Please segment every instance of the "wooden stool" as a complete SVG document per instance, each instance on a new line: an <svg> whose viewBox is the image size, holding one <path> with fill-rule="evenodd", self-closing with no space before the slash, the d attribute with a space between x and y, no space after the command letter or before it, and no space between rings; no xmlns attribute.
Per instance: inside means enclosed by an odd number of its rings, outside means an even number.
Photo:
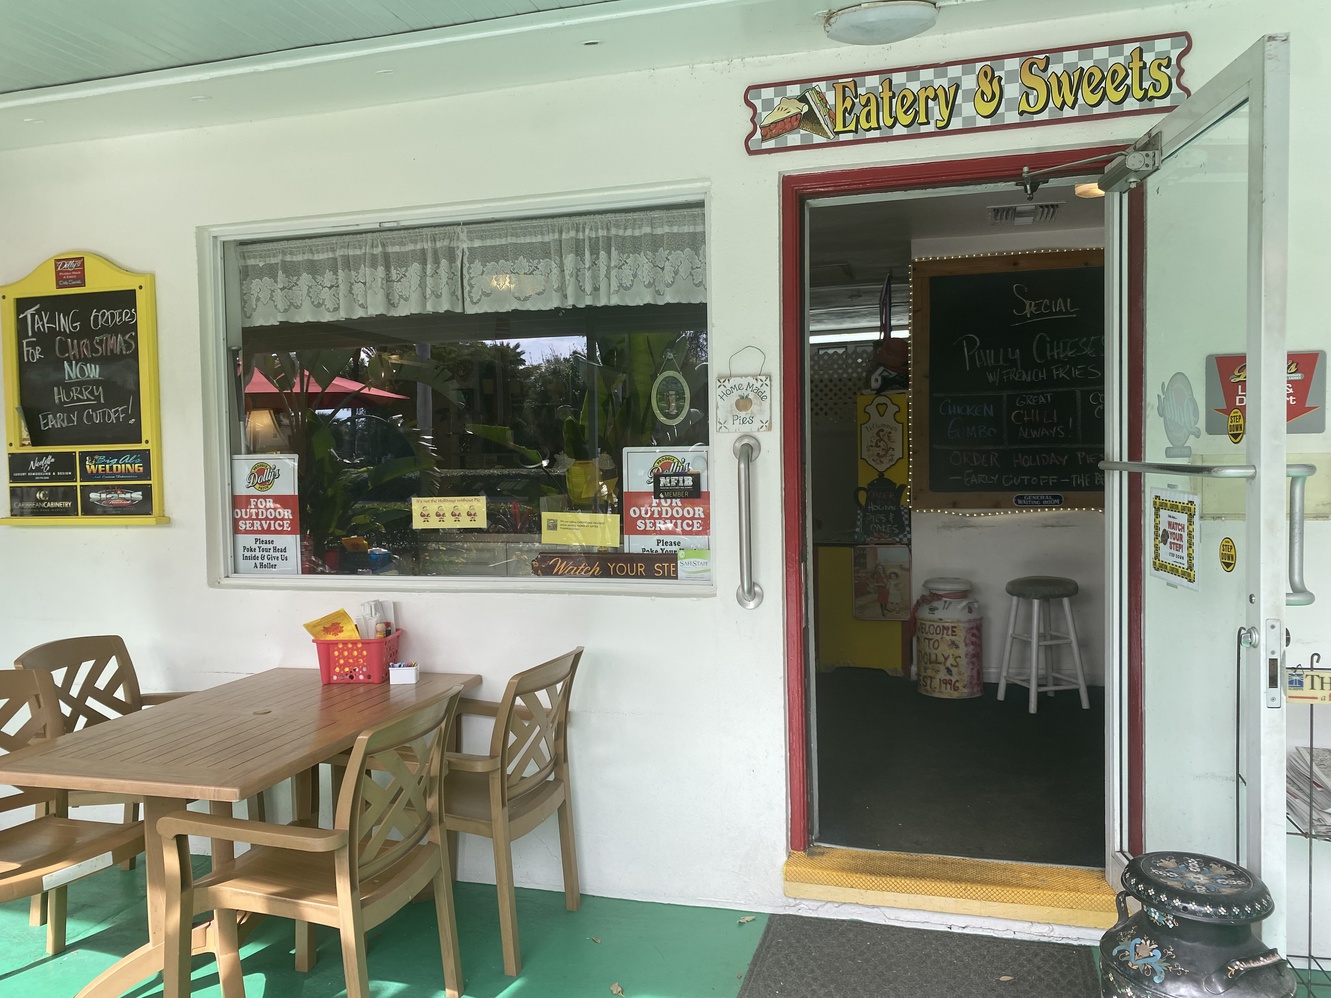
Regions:
<svg viewBox="0 0 1331 998"><path fill-rule="evenodd" d="M1070 600L1079 590L1077 581L1060 577L1031 576L1014 579L1007 583L1006 590L1012 597L1007 638L997 694L999 701L1004 699L1008 681L1014 641L1021 640L1029 643L1029 670L1023 675L1012 675L1011 681L1029 688L1029 713L1037 713L1037 693L1071 689L1079 690L1082 709L1090 709L1083 665ZM1057 671L1053 665L1051 648L1060 645L1070 646L1076 676ZM1061 601L1066 619L1066 633L1054 630L1050 621L1048 602ZM1030 602L1029 630L1024 634L1016 630L1020 603L1023 599Z"/></svg>

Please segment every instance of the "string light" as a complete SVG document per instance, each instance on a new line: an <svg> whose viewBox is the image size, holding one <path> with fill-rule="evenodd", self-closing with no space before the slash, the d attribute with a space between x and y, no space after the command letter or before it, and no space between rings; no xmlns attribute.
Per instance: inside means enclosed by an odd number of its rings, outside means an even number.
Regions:
<svg viewBox="0 0 1331 998"><path fill-rule="evenodd" d="M910 507L913 513L933 513L972 518L1080 511L1103 513L1103 508L1095 506L1059 506L1022 509L978 510L966 510ZM1025 256L1069 252L1065 249L1039 249L1031 250L955 254L924 257L911 261L911 267L920 262L971 259L979 257L1005 257L1017 255ZM910 467L916 467L915 448L912 448ZM1104 247L1083 247L1080 251L1100 250ZM912 419L910 426L912 437L916 423ZM908 473L908 491L914 476ZM911 347L913 353L914 343L912 338Z"/></svg>

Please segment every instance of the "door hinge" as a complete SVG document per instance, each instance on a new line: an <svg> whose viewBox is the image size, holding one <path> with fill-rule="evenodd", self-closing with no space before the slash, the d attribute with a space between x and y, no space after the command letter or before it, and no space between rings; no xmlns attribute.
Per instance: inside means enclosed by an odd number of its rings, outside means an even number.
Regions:
<svg viewBox="0 0 1331 998"><path fill-rule="evenodd" d="M1144 179L1159 169L1162 162L1161 141L1159 133L1152 133L1142 142L1111 162L1098 183L1099 188L1107 193L1121 193L1137 186Z"/></svg>

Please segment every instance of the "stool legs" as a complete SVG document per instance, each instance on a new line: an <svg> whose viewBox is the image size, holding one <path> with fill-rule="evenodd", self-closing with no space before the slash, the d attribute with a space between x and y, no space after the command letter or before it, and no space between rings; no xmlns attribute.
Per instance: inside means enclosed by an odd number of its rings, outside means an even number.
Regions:
<svg viewBox="0 0 1331 998"><path fill-rule="evenodd" d="M1024 635L1017 631L1021 597L1013 596L1008 619L1008 632L996 699L1004 700L1012 663L1014 641L1021 640L1029 642L1028 670L1023 678L1019 673L1011 677L1012 681L1028 686L1028 713L1035 714L1038 709L1037 695L1043 690L1052 696L1056 690L1078 689L1082 709L1090 709L1083 663L1070 598L1060 598L1067 627L1066 634L1057 632L1051 620L1051 608L1048 600L1030 599L1029 631ZM1059 672L1053 660L1053 645L1070 645L1072 661L1075 671L1075 684L1072 676Z"/></svg>
<svg viewBox="0 0 1331 998"><path fill-rule="evenodd" d="M1013 596L1008 620L1007 637L996 698L1001 701L1005 699L1005 693L1009 668L1011 659L1013 643L1015 639L1015 629L1019 599Z"/></svg>
<svg viewBox="0 0 1331 998"><path fill-rule="evenodd" d="M1034 715L1037 711L1037 698L1040 687L1039 674L1041 643L1040 614L1041 600L1032 598L1031 602L1030 641L1030 658L1028 712Z"/></svg>
<svg viewBox="0 0 1331 998"><path fill-rule="evenodd" d="M1079 647L1079 640L1075 626L1072 610L1069 598L1063 598L1062 602L1065 614L1072 655L1076 673L1081 705L1083 709L1089 709L1089 701L1084 669Z"/></svg>

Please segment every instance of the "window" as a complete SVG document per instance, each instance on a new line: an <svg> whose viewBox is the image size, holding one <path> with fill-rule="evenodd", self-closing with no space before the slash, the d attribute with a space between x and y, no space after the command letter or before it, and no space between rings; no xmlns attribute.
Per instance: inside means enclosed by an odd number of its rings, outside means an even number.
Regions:
<svg viewBox="0 0 1331 998"><path fill-rule="evenodd" d="M463 576L581 578L710 584L709 380L703 208L687 207L357 233L237 244L233 352L238 382L232 413L232 574Z"/></svg>

